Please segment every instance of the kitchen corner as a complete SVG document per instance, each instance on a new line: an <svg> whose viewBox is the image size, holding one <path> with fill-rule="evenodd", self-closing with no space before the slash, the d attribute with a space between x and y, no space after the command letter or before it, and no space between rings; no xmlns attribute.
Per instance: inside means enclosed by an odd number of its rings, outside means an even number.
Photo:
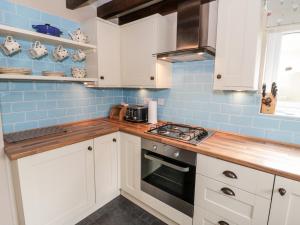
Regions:
<svg viewBox="0 0 300 225"><path fill-rule="evenodd" d="M198 0L175 1L140 0L136 1L106 0L89 1L57 0L40 2L31 0L0 0L0 103L2 144L0 159L0 225L166 225L298 225L300 219L297 210L300 200L300 115L297 114L300 94L296 87L300 84L298 59L300 55L299 1L229 0L202 1Z"/></svg>

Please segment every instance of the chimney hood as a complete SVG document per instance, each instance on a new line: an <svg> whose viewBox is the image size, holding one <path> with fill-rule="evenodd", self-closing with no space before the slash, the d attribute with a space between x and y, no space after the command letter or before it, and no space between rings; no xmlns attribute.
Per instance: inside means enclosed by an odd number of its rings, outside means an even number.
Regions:
<svg viewBox="0 0 300 225"><path fill-rule="evenodd" d="M178 5L177 16L177 36L176 49L175 51L160 53L156 54L158 60L161 60L173 63L178 62L198 61L207 60L213 60L215 55L216 38L217 20L217 0L213 1L205 0L187 0L189 1L184 1Z"/></svg>

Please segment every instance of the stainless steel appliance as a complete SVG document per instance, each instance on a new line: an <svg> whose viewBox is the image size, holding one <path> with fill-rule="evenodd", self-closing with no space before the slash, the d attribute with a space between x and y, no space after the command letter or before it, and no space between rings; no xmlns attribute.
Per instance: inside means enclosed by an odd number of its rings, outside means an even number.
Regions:
<svg viewBox="0 0 300 225"><path fill-rule="evenodd" d="M146 139L142 139L141 173L141 189L145 192L185 214L191 217L193 216L195 185L196 165L196 153L194 152L184 150L157 142Z"/></svg>
<svg viewBox="0 0 300 225"><path fill-rule="evenodd" d="M147 122L148 120L148 107L143 105L129 105L126 112L125 119L125 120L133 122Z"/></svg>
<svg viewBox="0 0 300 225"><path fill-rule="evenodd" d="M149 133L175 139L186 143L196 145L200 143L200 142L214 134L214 132L209 130L205 130L204 128L199 127L195 127L186 125L170 123L166 123L168 124L161 125L149 130L148 133Z"/></svg>
<svg viewBox="0 0 300 225"><path fill-rule="evenodd" d="M216 40L217 22L217 12L218 8L217 1L197 0L191 0L187 1L182 1L178 4L177 13L177 36L176 51L167 52L161 53L156 54L157 59L166 61L171 62L177 62L194 61L214 59L215 53Z"/></svg>

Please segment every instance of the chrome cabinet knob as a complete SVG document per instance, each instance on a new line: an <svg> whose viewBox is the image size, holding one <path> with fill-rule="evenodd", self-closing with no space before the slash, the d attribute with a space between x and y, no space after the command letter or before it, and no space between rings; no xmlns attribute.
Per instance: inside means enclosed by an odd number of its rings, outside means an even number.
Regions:
<svg viewBox="0 0 300 225"><path fill-rule="evenodd" d="M153 150L157 151L155 150L157 150L157 145L153 145Z"/></svg>

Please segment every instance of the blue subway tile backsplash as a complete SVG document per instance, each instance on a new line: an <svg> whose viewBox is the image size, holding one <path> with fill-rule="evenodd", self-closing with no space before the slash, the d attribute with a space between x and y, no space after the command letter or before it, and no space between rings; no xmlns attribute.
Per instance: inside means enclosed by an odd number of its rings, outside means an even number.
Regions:
<svg viewBox="0 0 300 225"><path fill-rule="evenodd" d="M181 63L173 64L173 81L172 88L168 90L144 90L124 89L123 94L126 101L130 103L143 103L147 98L151 98L155 100L164 99L164 105L158 107L158 115L159 119L168 121L184 123L202 126L209 128L243 134L256 137L267 138L279 141L299 144L300 130L300 119L274 116L259 115L260 103L260 97L257 93L249 92L233 92L213 91L213 75L214 61L205 61L199 62Z"/></svg>

